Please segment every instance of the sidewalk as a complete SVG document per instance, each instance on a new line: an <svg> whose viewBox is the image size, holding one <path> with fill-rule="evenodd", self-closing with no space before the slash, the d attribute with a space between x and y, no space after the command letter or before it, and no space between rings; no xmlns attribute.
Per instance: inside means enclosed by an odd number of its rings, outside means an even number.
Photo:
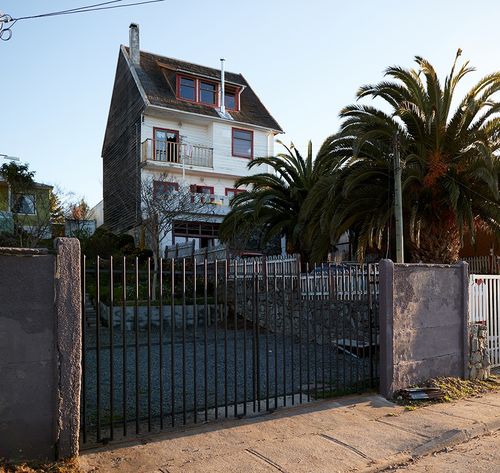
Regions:
<svg viewBox="0 0 500 473"><path fill-rule="evenodd" d="M257 417L213 423L179 431L142 438L133 444L109 447L82 453L81 464L85 472L155 473L226 472L272 472L293 473L297 472L326 473L352 471L373 472L462 442L474 437L500 429L500 392L472 399L451 403L438 404L409 411L378 396L352 396L340 399L320 401Z"/></svg>

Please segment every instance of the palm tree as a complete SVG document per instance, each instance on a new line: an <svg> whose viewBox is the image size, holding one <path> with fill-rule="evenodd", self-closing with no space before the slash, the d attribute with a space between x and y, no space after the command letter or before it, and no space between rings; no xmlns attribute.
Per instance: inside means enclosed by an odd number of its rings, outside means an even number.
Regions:
<svg viewBox="0 0 500 473"><path fill-rule="evenodd" d="M231 202L232 209L222 223L220 230L220 236L223 241L232 241L239 236L252 234L255 230L259 230L262 243L267 243L275 236L286 236L286 248L288 253L298 253L307 258L308 251L304 244L303 237L304 231L303 224L299 220L300 210L310 191L317 181L319 176L317 169L313 162L311 141L308 145L307 155L305 160L293 144L289 148L280 142L287 152L271 157L263 157L252 160L248 165L249 170L262 165L268 166L270 171L242 177L235 183L236 187L247 186L250 190L236 195Z"/></svg>
<svg viewBox="0 0 500 473"><path fill-rule="evenodd" d="M342 122L339 133L326 140L319 154L323 168L328 168L328 175L321 180L303 208L303 215L317 224L308 230L315 257L321 257L325 246L349 228L357 234L358 255L361 259L368 248L381 248L390 244L394 229L393 198L393 153L395 136L399 138L402 169L402 182L405 242L412 261L447 263L457 261L465 234L474 240L477 228L482 227L500 236L500 207L499 192L500 104L494 97L500 89L500 71L481 78L454 108L457 85L473 70L466 61L459 69L456 63L462 52L458 50L452 69L442 86L432 65L422 57L415 57L417 69L389 67L385 73L391 80L361 87L357 94L358 100L367 97L385 100L384 110L372 105L350 105L341 111ZM311 232L315 232L316 238L311 238Z"/></svg>

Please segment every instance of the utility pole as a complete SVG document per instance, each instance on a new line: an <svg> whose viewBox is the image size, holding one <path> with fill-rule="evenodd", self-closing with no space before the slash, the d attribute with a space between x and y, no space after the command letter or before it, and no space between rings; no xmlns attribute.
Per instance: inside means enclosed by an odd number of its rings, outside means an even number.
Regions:
<svg viewBox="0 0 500 473"><path fill-rule="evenodd" d="M400 160L399 135L396 133L394 141L394 175L395 197L395 213L396 235L396 263L404 263L404 246L403 225L402 202L401 165Z"/></svg>

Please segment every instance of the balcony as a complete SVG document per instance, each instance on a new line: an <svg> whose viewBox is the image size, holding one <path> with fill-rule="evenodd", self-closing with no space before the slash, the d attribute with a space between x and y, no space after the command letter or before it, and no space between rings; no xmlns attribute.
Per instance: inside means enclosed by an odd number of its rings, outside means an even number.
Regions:
<svg viewBox="0 0 500 473"><path fill-rule="evenodd" d="M217 215L226 215L230 210L230 199L228 196L213 194L193 193L191 199L193 203L198 210L193 213L201 213Z"/></svg>
<svg viewBox="0 0 500 473"><path fill-rule="evenodd" d="M141 145L141 161L146 162L151 161L161 163L167 163L181 167L184 166L196 166L208 168L213 168L213 148L185 143L179 143L160 140L146 139Z"/></svg>

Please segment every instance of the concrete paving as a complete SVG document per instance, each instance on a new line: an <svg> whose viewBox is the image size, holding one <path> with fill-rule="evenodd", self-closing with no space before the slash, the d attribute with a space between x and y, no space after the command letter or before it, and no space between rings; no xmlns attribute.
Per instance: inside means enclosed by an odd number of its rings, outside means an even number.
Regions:
<svg viewBox="0 0 500 473"><path fill-rule="evenodd" d="M81 465L84 472L163 473L190 472L272 472L293 473L297 472L324 473L355 471L378 471L468 440L474 437L500 429L500 392L461 402L434 405L409 411L378 396L352 396L340 399L320 401L279 411L258 417L207 424L183 430L136 439L135 443L116 445L81 453Z"/></svg>
<svg viewBox="0 0 500 473"><path fill-rule="evenodd" d="M500 471L500 431L489 435L482 436L454 447L449 448L439 453L433 455L429 455L415 461L409 462L397 468L396 470L392 469L387 471L405 473L428 473L432 472L447 473L491 473Z"/></svg>

